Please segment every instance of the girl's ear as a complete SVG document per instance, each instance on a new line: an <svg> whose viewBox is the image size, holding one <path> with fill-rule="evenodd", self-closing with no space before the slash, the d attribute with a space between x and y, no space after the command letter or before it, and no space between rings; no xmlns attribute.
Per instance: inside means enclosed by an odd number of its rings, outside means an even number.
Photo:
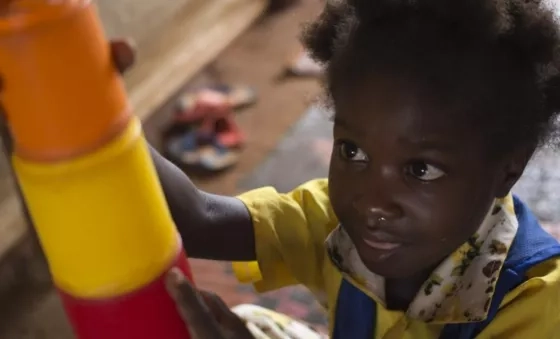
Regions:
<svg viewBox="0 0 560 339"><path fill-rule="evenodd" d="M514 153L504 161L498 183L496 194L496 198L502 198L508 195L523 173L528 163L532 157L535 151L535 147L526 147Z"/></svg>

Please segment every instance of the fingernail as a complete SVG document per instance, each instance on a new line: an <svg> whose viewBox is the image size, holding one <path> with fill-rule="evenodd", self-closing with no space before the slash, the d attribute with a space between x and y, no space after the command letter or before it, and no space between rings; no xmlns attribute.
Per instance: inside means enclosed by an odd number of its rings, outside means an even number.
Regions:
<svg viewBox="0 0 560 339"><path fill-rule="evenodd" d="M175 267L168 272L168 281L173 284L179 284L184 281L184 276L180 269L179 269Z"/></svg>
<svg viewBox="0 0 560 339"><path fill-rule="evenodd" d="M173 267L170 272L172 274L173 278L178 280L182 280L183 276L183 275L182 271L178 268L177 267Z"/></svg>

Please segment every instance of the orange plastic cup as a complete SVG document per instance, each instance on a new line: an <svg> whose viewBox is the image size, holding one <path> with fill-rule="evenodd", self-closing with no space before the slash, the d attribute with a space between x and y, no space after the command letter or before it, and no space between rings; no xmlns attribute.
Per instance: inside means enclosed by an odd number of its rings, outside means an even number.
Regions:
<svg viewBox="0 0 560 339"><path fill-rule="evenodd" d="M90 0L14 0L9 3L7 9L0 13L0 73L3 83L0 99L5 109L15 142L15 151L22 158L39 161L56 161L86 153L99 147L121 131L130 117L124 85L112 63L109 47L95 9Z"/></svg>

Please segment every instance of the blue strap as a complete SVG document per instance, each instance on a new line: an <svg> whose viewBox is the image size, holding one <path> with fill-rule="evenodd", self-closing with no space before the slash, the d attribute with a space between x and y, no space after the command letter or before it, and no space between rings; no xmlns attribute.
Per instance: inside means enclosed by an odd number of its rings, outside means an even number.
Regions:
<svg viewBox="0 0 560 339"><path fill-rule="evenodd" d="M335 314L335 321L332 339L371 339L375 333L376 317L376 306L375 302L352 284L345 279L342 279L341 285L339 290Z"/></svg>
<svg viewBox="0 0 560 339"><path fill-rule="evenodd" d="M536 218L522 202L514 197L516 215L520 225L497 283L495 292L489 310L487 320L477 323L453 324L445 325L440 335L440 339L473 339L493 320L497 313L500 305L507 293L526 280L526 271L530 268L553 257L560 256L560 243L540 227ZM333 334L333 339L369 339L374 338L376 323L376 305L373 300L349 282L343 279L340 288L335 313L335 322Z"/></svg>

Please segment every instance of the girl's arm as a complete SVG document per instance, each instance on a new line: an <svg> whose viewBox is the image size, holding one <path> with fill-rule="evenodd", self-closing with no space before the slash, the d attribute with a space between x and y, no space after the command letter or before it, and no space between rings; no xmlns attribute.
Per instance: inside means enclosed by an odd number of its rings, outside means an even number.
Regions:
<svg viewBox="0 0 560 339"><path fill-rule="evenodd" d="M210 194L197 189L188 177L178 168L162 156L150 146L150 150L172 217L183 240L184 247L190 257L208 259L230 261L251 261L256 260L255 247L255 241L251 217L244 203L237 198Z"/></svg>

